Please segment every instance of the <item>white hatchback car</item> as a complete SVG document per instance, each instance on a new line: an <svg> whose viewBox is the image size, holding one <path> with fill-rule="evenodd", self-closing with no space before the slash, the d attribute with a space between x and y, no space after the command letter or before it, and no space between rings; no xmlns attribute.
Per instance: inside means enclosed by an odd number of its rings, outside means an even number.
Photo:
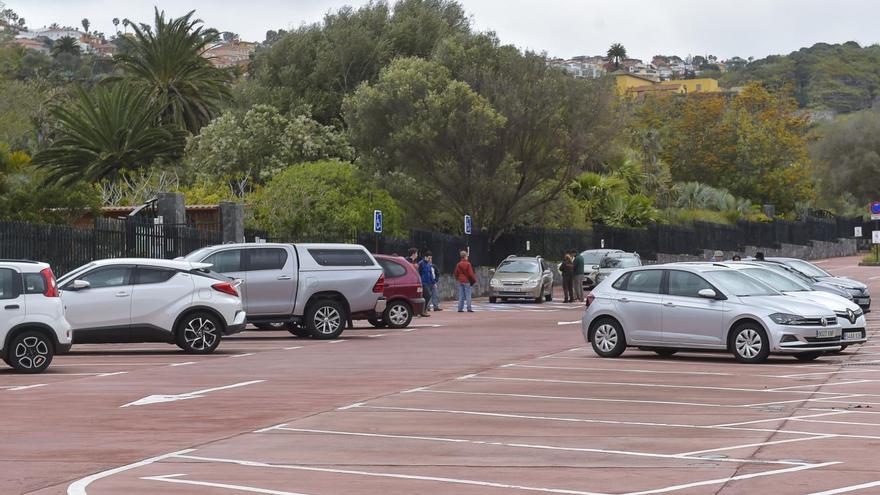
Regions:
<svg viewBox="0 0 880 495"><path fill-rule="evenodd" d="M0 304L3 310L0 314L0 357L17 371L28 373L38 373L44 371L52 361L54 354L67 352L71 345L71 329L65 317L63 303L59 297L55 279L49 264L30 261L0 260Z"/></svg>
<svg viewBox="0 0 880 495"><path fill-rule="evenodd" d="M792 355L802 361L813 360L825 353L839 351L841 344L841 327L834 312L826 307L788 297L764 283L737 270L711 265L689 265L673 264L630 269L616 272L592 291L587 298L588 306L582 320L582 335L600 357L617 357L629 346L646 348L666 357L680 350L730 351L739 362L762 363L771 353Z"/></svg>
<svg viewBox="0 0 880 495"><path fill-rule="evenodd" d="M238 282L207 270L211 264L151 259L109 259L89 263L72 271L59 279L62 299L66 307L66 316L73 329L73 343L167 342L176 344L186 352L199 354L214 352L223 336L244 330L246 316L237 288Z"/></svg>

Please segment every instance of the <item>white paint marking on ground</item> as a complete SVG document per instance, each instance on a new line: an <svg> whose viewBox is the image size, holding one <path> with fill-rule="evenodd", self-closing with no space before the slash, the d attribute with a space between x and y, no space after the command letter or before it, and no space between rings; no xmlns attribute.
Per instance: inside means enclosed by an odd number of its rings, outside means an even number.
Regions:
<svg viewBox="0 0 880 495"><path fill-rule="evenodd" d="M282 469L339 474L348 474L372 477L414 480L487 487L570 495L607 495L602 493L594 492L515 485L493 482L430 476L410 475L395 473L324 468L300 465L274 464L252 461L185 455L176 455L177 458L210 462L229 463L250 467Z"/></svg>
<svg viewBox="0 0 880 495"><path fill-rule="evenodd" d="M827 412L801 416L780 417L776 418L769 418L735 423L717 424L711 426L724 427L739 426L769 422L786 421L804 418L822 417L832 415L846 414L849 411L834 411L830 412Z"/></svg>
<svg viewBox="0 0 880 495"><path fill-rule="evenodd" d="M337 340L332 340L326 341L327 343L332 344L336 344L344 342L346 342L346 339L335 339Z"/></svg>
<svg viewBox="0 0 880 495"><path fill-rule="evenodd" d="M251 385L264 382L266 380L251 380L253 381L242 382L229 385L199 390L180 394L170 395L151 395L123 405L119 408L134 406L146 405L192 399L205 397L203 394Z"/></svg>
<svg viewBox="0 0 880 495"><path fill-rule="evenodd" d="M115 372L111 372L103 373L96 375L99 377L103 377L114 376L129 373L126 371L117 371Z"/></svg>
<svg viewBox="0 0 880 495"><path fill-rule="evenodd" d="M481 441L459 438L437 437L373 433L310 429L283 427L276 430L318 434L346 436L410 440L468 444L544 450L605 454L653 458L672 459L706 460L701 458L686 456L679 454L664 454L645 452L589 448L570 447L521 443L513 443L490 441ZM712 461L727 462L742 464L763 464L803 466L812 464L807 462L762 460L729 458L719 458Z"/></svg>
<svg viewBox="0 0 880 495"><path fill-rule="evenodd" d="M385 336L388 334L377 334L373 335L368 335L369 338L376 338Z"/></svg>
<svg viewBox="0 0 880 495"><path fill-rule="evenodd" d="M861 397L861 394L848 394L844 395L840 395L835 397L811 398L813 397L793 400L779 401L749 404L742 407L758 407L805 402L811 401L822 402L834 402L840 399L845 399L850 398Z"/></svg>
<svg viewBox="0 0 880 495"><path fill-rule="evenodd" d="M187 449L179 451L165 454L122 466L96 473L76 481L69 485L67 492L68 495L87 495L86 488L92 483L98 480L123 472L152 464L162 460L175 457L179 455L186 454L194 451L194 449Z"/></svg>
<svg viewBox="0 0 880 495"><path fill-rule="evenodd" d="M424 391L428 389L428 387L418 387L411 389L399 393L403 394L407 394L417 392Z"/></svg>
<svg viewBox="0 0 880 495"><path fill-rule="evenodd" d="M847 493L880 486L880 481L876 481L872 482L856 485L849 486L825 491L819 492L815 492L809 495L835 495L843 493Z"/></svg>
<svg viewBox="0 0 880 495"><path fill-rule="evenodd" d="M579 320L575 321L558 321L557 324L558 326L573 325L579 324L582 322Z"/></svg>
<svg viewBox="0 0 880 495"><path fill-rule="evenodd" d="M211 482L183 479L179 479L186 474L170 474L169 475L151 476L139 478L143 480L158 481L172 483L218 488L233 490L243 492L255 493L271 495L309 495L299 492L282 491L239 485L227 484Z"/></svg>
<svg viewBox="0 0 880 495"><path fill-rule="evenodd" d="M244 353L242 354L236 354L228 357L235 358L250 356L255 355L255 353Z"/></svg>
<svg viewBox="0 0 880 495"><path fill-rule="evenodd" d="M31 389L45 386L48 384L34 384L32 385L18 386L14 386L7 389L9 391L17 391Z"/></svg>
<svg viewBox="0 0 880 495"><path fill-rule="evenodd" d="M625 495L647 495L663 493L716 484L725 484L729 482L787 473L795 472L810 469L814 469L839 464L839 462L826 462L828 463L799 466L788 468L762 472L731 476L729 477L671 486L663 488L636 492L631 492Z"/></svg>
<svg viewBox="0 0 880 495"><path fill-rule="evenodd" d="M811 387L823 387L832 386L847 385L863 383L874 382L878 380L866 379L856 380L840 382L809 384L793 386L772 388L770 389L764 389L767 391L789 391L795 389Z"/></svg>
<svg viewBox="0 0 880 495"><path fill-rule="evenodd" d="M865 426L872 427L880 427L880 423L871 423L857 422L839 421L817 420L795 418L794 421L813 423L815 423L841 425Z"/></svg>
<svg viewBox="0 0 880 495"><path fill-rule="evenodd" d="M253 431L253 433L262 433L277 429L281 427L284 427L288 425L288 423L282 423L280 424L271 426Z"/></svg>
<svg viewBox="0 0 880 495"><path fill-rule="evenodd" d="M679 454L683 456L694 456L702 454L732 450L736 450L745 448L758 447L796 442L817 440L829 438L833 438L833 435L819 435L814 437L806 437L762 442L746 444L718 448L687 452Z"/></svg>
<svg viewBox="0 0 880 495"><path fill-rule="evenodd" d="M553 369L564 370L587 371L599 371L603 372L612 371L616 373L633 373L656 374L694 375L729 376L743 376L742 374L732 373L708 372L665 371L655 370L633 369L617 369L611 370L604 368L580 367L564 367L517 364L509 364L502 367L514 366L519 368L538 369Z"/></svg>
<svg viewBox="0 0 880 495"><path fill-rule="evenodd" d="M801 378L807 378L815 376L839 374L875 372L880 371L880 368L865 368L863 369L857 369L847 370L843 369L834 371L805 373L784 375L758 375L762 377L792 379Z"/></svg>
<svg viewBox="0 0 880 495"><path fill-rule="evenodd" d="M464 380L473 378L477 376L477 374L465 374L467 375L460 376L455 379L457 380Z"/></svg>
<svg viewBox="0 0 880 495"><path fill-rule="evenodd" d="M347 406L345 406L337 408L338 411L342 411L355 408L362 406L367 403L363 402L358 402L360 403L354 403Z"/></svg>
<svg viewBox="0 0 880 495"><path fill-rule="evenodd" d="M300 349L304 346L293 346L289 347L285 347L284 350L291 350Z"/></svg>
<svg viewBox="0 0 880 495"><path fill-rule="evenodd" d="M173 363L167 366L172 367L186 366L190 365L195 364L198 362L196 361L188 361L190 362L185 362Z"/></svg>

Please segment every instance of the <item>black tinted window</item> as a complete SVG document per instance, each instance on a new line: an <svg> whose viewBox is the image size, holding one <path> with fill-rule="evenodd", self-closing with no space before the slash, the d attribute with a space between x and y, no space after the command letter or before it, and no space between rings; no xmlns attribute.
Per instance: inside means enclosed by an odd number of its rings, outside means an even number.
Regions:
<svg viewBox="0 0 880 495"><path fill-rule="evenodd" d="M137 284L152 284L165 282L174 276L177 272L173 270L160 268L148 267L137 267Z"/></svg>
<svg viewBox="0 0 880 495"><path fill-rule="evenodd" d="M41 294L45 293L47 289L45 280L41 274L37 273L27 273L23 275L24 287L23 293L28 294Z"/></svg>
<svg viewBox="0 0 880 495"><path fill-rule="evenodd" d="M212 264L211 270L217 272L221 273L236 272L241 271L241 250L229 250L218 252L207 257L203 262Z"/></svg>
<svg viewBox="0 0 880 495"><path fill-rule="evenodd" d="M382 267L386 278L396 278L404 276L406 273L406 269L401 265L393 261L383 259L377 260Z"/></svg>
<svg viewBox="0 0 880 495"><path fill-rule="evenodd" d="M661 282L662 278L662 270L645 270L641 271L631 272L629 278L626 288L626 290L635 292L656 293L660 293Z"/></svg>
<svg viewBox="0 0 880 495"><path fill-rule="evenodd" d="M12 299L16 298L20 295L19 284L19 274L12 269L2 268L0 271L0 299Z"/></svg>
<svg viewBox="0 0 880 495"><path fill-rule="evenodd" d="M674 270L669 272L668 287L668 292L670 295L691 297L699 297L699 291L703 289L714 289L711 285L701 277L695 274L681 271Z"/></svg>
<svg viewBox="0 0 880 495"><path fill-rule="evenodd" d="M612 284L612 288L619 290L626 290L627 281L628 281L630 274L628 273L622 276L616 281Z"/></svg>
<svg viewBox="0 0 880 495"><path fill-rule="evenodd" d="M113 287L127 285L129 282L130 267L124 266L118 267L110 267L97 269L77 278L89 282L91 288Z"/></svg>
<svg viewBox="0 0 880 495"><path fill-rule="evenodd" d="M322 266L372 266L373 262L367 253L360 249L309 249L308 251L318 264Z"/></svg>
<svg viewBox="0 0 880 495"><path fill-rule="evenodd" d="M248 250L248 271L263 270L277 270L283 268L287 259L287 254L286 250L278 248L259 248Z"/></svg>

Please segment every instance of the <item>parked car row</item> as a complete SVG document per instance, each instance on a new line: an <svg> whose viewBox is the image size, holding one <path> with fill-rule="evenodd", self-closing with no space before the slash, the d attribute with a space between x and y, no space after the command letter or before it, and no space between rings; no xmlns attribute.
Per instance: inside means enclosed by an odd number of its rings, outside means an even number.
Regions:
<svg viewBox="0 0 880 495"><path fill-rule="evenodd" d="M382 266L363 246L342 244L228 244L201 249L176 260L138 259L114 259L94 261L69 272L56 281L48 264L29 261L0 261L0 300L4 309L0 323L0 357L17 371L39 373L49 366L55 354L67 352L73 344L92 343L163 342L175 344L188 353L203 354L215 351L224 336L242 331L249 322L261 328L284 328L297 335L323 339L335 339L356 319L367 319L396 327L408 326L414 311L422 311L421 286L413 268L401 258L385 257ZM388 275L391 304L386 304L386 271Z"/></svg>
<svg viewBox="0 0 880 495"><path fill-rule="evenodd" d="M865 313L870 303L870 294L853 280L836 278L822 270L822 276L835 279L828 283L860 289L855 301L823 290L808 282L819 279L820 273L806 275L804 264L819 269L808 263L788 258L740 262L692 262L629 268L613 272L587 296L587 308L582 320L582 334L600 357L617 357L629 347L651 350L665 357L681 350L731 352L739 362L761 363L771 354L791 355L802 361L810 361L826 353L838 352L850 345L864 343L867 339ZM779 265L794 267L796 274Z"/></svg>

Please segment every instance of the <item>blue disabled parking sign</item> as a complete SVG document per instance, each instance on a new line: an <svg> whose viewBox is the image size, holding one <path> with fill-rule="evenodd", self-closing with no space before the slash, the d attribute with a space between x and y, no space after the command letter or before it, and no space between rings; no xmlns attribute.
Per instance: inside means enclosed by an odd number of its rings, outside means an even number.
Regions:
<svg viewBox="0 0 880 495"><path fill-rule="evenodd" d="M472 234L472 219L470 215L464 215L464 232L467 236Z"/></svg>
<svg viewBox="0 0 880 495"><path fill-rule="evenodd" d="M381 210L374 210L374 233L382 233L383 225L383 216Z"/></svg>

